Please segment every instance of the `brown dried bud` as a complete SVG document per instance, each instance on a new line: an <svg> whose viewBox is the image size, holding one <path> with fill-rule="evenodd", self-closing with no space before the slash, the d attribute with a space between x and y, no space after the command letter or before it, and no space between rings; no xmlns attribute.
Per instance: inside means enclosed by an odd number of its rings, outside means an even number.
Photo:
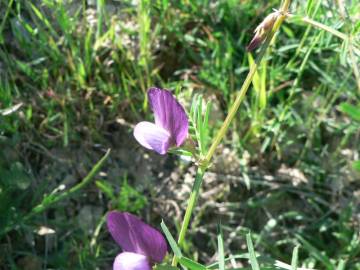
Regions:
<svg viewBox="0 0 360 270"><path fill-rule="evenodd" d="M262 22L258 27L262 29L262 30L266 32L272 29L275 22L279 15L279 12L277 11L274 12L269 14Z"/></svg>
<svg viewBox="0 0 360 270"><path fill-rule="evenodd" d="M273 27L275 22L279 15L279 11L274 11L276 12L271 13L268 15L266 17L256 28L254 32L255 34L253 38L247 47L247 50L250 51L254 50L257 47L265 40L267 34Z"/></svg>

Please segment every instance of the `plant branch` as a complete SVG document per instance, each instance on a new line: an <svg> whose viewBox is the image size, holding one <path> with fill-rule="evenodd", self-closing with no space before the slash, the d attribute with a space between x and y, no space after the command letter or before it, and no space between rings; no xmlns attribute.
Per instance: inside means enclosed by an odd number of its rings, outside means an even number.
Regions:
<svg viewBox="0 0 360 270"><path fill-rule="evenodd" d="M245 96L248 89L252 81L254 75L265 54L266 51L269 46L271 41L285 19L286 18L290 1L285 1L280 11L280 15L274 25L273 29L268 35L262 47L260 52L257 57L254 64L250 68L250 70L241 88L237 95L237 96L224 122L217 134L205 158L205 163L209 164L216 149L224 137L228 129L231 122L235 116L242 101Z"/></svg>
<svg viewBox="0 0 360 270"><path fill-rule="evenodd" d="M205 159L200 162L192 190L188 202L188 204L178 238L178 244L180 247L183 245L190 220L199 195L204 174L208 166L217 147L224 137L229 127L231 122L234 118L243 99L252 81L253 77L267 50L274 36L287 16L290 0L284 0L281 6L279 15L272 29L268 34L254 64L250 68L250 70L223 124L216 136L205 157ZM173 257L172 265L176 266L178 261L176 256Z"/></svg>
<svg viewBox="0 0 360 270"><path fill-rule="evenodd" d="M103 165L110 153L110 149L108 149L104 156L97 162L91 170L85 177L82 181L68 190L60 194L51 194L43 199L43 201L32 209L32 210L26 217L25 215L25 219L27 219L33 215L42 212L47 209L52 205L62 200L75 194L76 193L88 184L89 184L94 177Z"/></svg>

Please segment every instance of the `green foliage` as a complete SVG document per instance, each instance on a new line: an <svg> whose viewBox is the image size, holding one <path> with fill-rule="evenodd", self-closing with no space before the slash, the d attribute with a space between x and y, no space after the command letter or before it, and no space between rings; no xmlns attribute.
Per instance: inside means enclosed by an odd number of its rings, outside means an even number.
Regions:
<svg viewBox="0 0 360 270"><path fill-rule="evenodd" d="M147 200L145 196L135 189L129 185L127 180L127 176L125 175L122 180L121 186L120 187L120 191L117 193L115 189L112 185L105 181L100 181L100 180L96 182L97 187L110 199L111 203L114 207L114 208L119 210L128 212L137 213L146 206Z"/></svg>
<svg viewBox="0 0 360 270"><path fill-rule="evenodd" d="M350 116L352 120L356 121L360 121L360 106L354 106L350 104L346 103L342 103L341 105L340 103L340 110L344 113L345 113Z"/></svg>
<svg viewBox="0 0 360 270"><path fill-rule="evenodd" d="M249 232L246 236L246 240L249 253L249 258L251 266L253 270L258 270L260 269L259 264L256 257L257 257L254 250L253 243L251 238L251 234Z"/></svg>
<svg viewBox="0 0 360 270"><path fill-rule="evenodd" d="M128 184L126 178L124 178L123 184L122 184L119 195L117 197L118 205L118 209L122 211L138 212L140 210L146 205L147 201L146 197L142 194L133 188L129 185Z"/></svg>

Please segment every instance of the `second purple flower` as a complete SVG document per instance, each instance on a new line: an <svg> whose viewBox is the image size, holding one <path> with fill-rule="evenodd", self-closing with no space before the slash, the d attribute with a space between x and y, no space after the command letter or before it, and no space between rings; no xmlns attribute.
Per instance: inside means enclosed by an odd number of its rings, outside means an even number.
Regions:
<svg viewBox="0 0 360 270"><path fill-rule="evenodd" d="M154 113L155 119L155 123L147 122L146 121L138 123L135 127L134 132L134 136L139 143L146 148L155 151L160 154L166 154L170 147L175 146L180 147L186 139L188 134L188 127L189 125L187 116L184 109L172 94L170 91L158 88L150 88L147 94L151 108Z"/></svg>
<svg viewBox="0 0 360 270"><path fill-rule="evenodd" d="M117 255L113 264L113 270L151 270L154 264L162 262L167 252L167 245L165 240L161 233L142 221L138 217L126 212L112 211L107 214L107 226L110 233L118 245L122 248L123 252Z"/></svg>

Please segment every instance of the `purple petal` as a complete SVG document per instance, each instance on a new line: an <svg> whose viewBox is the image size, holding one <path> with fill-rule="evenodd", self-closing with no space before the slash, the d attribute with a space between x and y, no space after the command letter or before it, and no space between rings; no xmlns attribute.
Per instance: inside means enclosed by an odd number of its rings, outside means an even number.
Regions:
<svg viewBox="0 0 360 270"><path fill-rule="evenodd" d="M182 145L186 138L188 134L188 119L184 109L171 93L170 91L165 90L157 88L149 88L148 95L150 104L155 116L155 121L156 125L160 126L169 131L173 141L171 142L177 145L178 147Z"/></svg>
<svg viewBox="0 0 360 270"><path fill-rule="evenodd" d="M115 259L113 266L113 270L151 270L151 267L149 262L146 256L139 254L128 252L123 252L118 255Z"/></svg>
<svg viewBox="0 0 360 270"><path fill-rule="evenodd" d="M155 229L143 222L138 218L130 213L114 211L111 211L107 216L107 223L108 229L115 241L122 247L123 251L141 254L150 258L151 262L161 262L165 256L167 251L167 245L165 240L161 233Z"/></svg>
<svg viewBox="0 0 360 270"><path fill-rule="evenodd" d="M169 148L171 143L170 141L171 137L168 131L161 127L149 122L140 122L135 126L134 131L134 136L139 143L143 146L148 149L154 150L160 154L165 154Z"/></svg>

